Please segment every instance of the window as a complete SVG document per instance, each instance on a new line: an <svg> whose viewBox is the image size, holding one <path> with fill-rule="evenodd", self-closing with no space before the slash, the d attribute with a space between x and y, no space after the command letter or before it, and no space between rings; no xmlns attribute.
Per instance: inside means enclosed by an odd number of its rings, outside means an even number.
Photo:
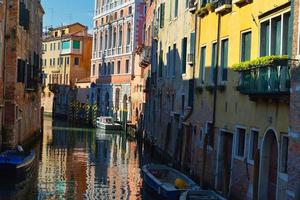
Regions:
<svg viewBox="0 0 300 200"><path fill-rule="evenodd" d="M200 76L200 82L203 84L205 80L205 71L206 55L206 46L202 47L201 46L201 50L200 65L200 73L199 78Z"/></svg>
<svg viewBox="0 0 300 200"><path fill-rule="evenodd" d="M51 52L53 48L53 44L51 43L50 43L50 50Z"/></svg>
<svg viewBox="0 0 300 200"><path fill-rule="evenodd" d="M171 100L171 110L174 111L175 101L175 95L173 93Z"/></svg>
<svg viewBox="0 0 300 200"><path fill-rule="evenodd" d="M79 65L79 57L75 57L74 60L74 65Z"/></svg>
<svg viewBox="0 0 300 200"><path fill-rule="evenodd" d="M260 26L260 56L275 55L290 55L291 45L291 41L289 37L291 31L291 27L289 26L290 18L290 12L286 12L288 13L281 14L281 15L270 19L261 23Z"/></svg>
<svg viewBox="0 0 300 200"><path fill-rule="evenodd" d="M241 59L240 57L241 62L247 61L250 60L251 56L251 38L252 34L250 30L249 32L246 32L242 33L241 40Z"/></svg>
<svg viewBox="0 0 300 200"><path fill-rule="evenodd" d="M58 50L60 50L60 45L61 45L59 41L58 43Z"/></svg>
<svg viewBox="0 0 300 200"><path fill-rule="evenodd" d="M251 130L250 137L249 153L248 157L250 161L251 160L254 160L255 154L258 148L258 138L259 134L257 130Z"/></svg>
<svg viewBox="0 0 300 200"><path fill-rule="evenodd" d="M129 60L126 60L126 67L125 65L126 69L125 67L125 73L129 73Z"/></svg>
<svg viewBox="0 0 300 200"><path fill-rule="evenodd" d="M70 49L70 41L63 41L62 44L62 48L63 50Z"/></svg>
<svg viewBox="0 0 300 200"><path fill-rule="evenodd" d="M164 26L165 12L165 3L163 3L161 4L160 13L160 28L163 28Z"/></svg>
<svg viewBox="0 0 300 200"><path fill-rule="evenodd" d="M43 50L47 51L47 44L45 44L45 49Z"/></svg>
<svg viewBox="0 0 300 200"><path fill-rule="evenodd" d="M210 71L210 80L212 84L214 83L215 69L216 62L217 50L217 43L213 43L212 46L212 57Z"/></svg>
<svg viewBox="0 0 300 200"><path fill-rule="evenodd" d="M244 157L245 153L245 134L246 130L242 128L237 128L236 140L237 142L236 151L236 155L240 157Z"/></svg>
<svg viewBox="0 0 300 200"><path fill-rule="evenodd" d="M167 58L167 70L166 68L167 72L167 77L170 77L171 75L171 70L172 62L171 64L172 60L171 53L171 48L169 45L168 49Z"/></svg>
<svg viewBox="0 0 300 200"><path fill-rule="evenodd" d="M103 75L106 75L106 63L103 63Z"/></svg>
<svg viewBox="0 0 300 200"><path fill-rule="evenodd" d="M280 167L280 171L283 173L287 173L288 163L288 150L289 140L288 135L283 135L281 139L281 152Z"/></svg>
<svg viewBox="0 0 300 200"><path fill-rule="evenodd" d="M122 45L123 32L122 31L122 26L120 26L119 29L119 47L123 46Z"/></svg>
<svg viewBox="0 0 300 200"><path fill-rule="evenodd" d="M176 60L177 62L176 58L177 56L176 55L177 49L176 44L173 44L173 52L172 65L173 65L172 68L172 76L175 77L176 69L176 65L177 63Z"/></svg>
<svg viewBox="0 0 300 200"><path fill-rule="evenodd" d="M115 48L117 45L116 41L117 35L116 29L114 29L113 36L113 47Z"/></svg>
<svg viewBox="0 0 300 200"><path fill-rule="evenodd" d="M132 7L131 5L128 9L129 14L132 14Z"/></svg>
<svg viewBox="0 0 300 200"><path fill-rule="evenodd" d="M220 73L221 73L220 75L221 81L227 81L227 75L228 59L228 39L225 39L221 41L221 55L220 70L221 68Z"/></svg>
<svg viewBox="0 0 300 200"><path fill-rule="evenodd" d="M92 71L92 75L95 75L95 64L93 64Z"/></svg>
<svg viewBox="0 0 300 200"><path fill-rule="evenodd" d="M53 43L53 50L56 50L56 43Z"/></svg>
<svg viewBox="0 0 300 200"><path fill-rule="evenodd" d="M68 66L70 63L69 57L66 57L66 62Z"/></svg>
<svg viewBox="0 0 300 200"><path fill-rule="evenodd" d="M122 62L118 61L117 66L117 74L120 74L121 70L120 71L121 67L121 63Z"/></svg>
<svg viewBox="0 0 300 200"><path fill-rule="evenodd" d="M110 75L111 74L110 69L111 71L111 65L110 61L107 65L107 74Z"/></svg>
<svg viewBox="0 0 300 200"><path fill-rule="evenodd" d="M114 62L112 62L111 65L111 74L114 74Z"/></svg>
<svg viewBox="0 0 300 200"><path fill-rule="evenodd" d="M123 16L124 11L122 9L120 12L120 17L124 17Z"/></svg>
<svg viewBox="0 0 300 200"><path fill-rule="evenodd" d="M186 9L189 8L189 0L185 0L185 7Z"/></svg>
<svg viewBox="0 0 300 200"><path fill-rule="evenodd" d="M55 37L58 37L58 33L59 32L55 31Z"/></svg>
<svg viewBox="0 0 300 200"><path fill-rule="evenodd" d="M52 58L50 58L50 66L52 66Z"/></svg>
<svg viewBox="0 0 300 200"><path fill-rule="evenodd" d="M131 41L131 26L128 22L127 27L127 45L130 45Z"/></svg>
<svg viewBox="0 0 300 200"><path fill-rule="evenodd" d="M80 41L78 41L74 40L73 43L73 49L80 49Z"/></svg>
<svg viewBox="0 0 300 200"><path fill-rule="evenodd" d="M56 64L55 60L57 59L53 58L52 61L54 66L56 65L55 62Z"/></svg>
<svg viewBox="0 0 300 200"><path fill-rule="evenodd" d="M182 74L185 74L186 72L186 64L187 48L187 39L186 37L182 39L182 46L181 52L182 64L181 62L182 66Z"/></svg>
<svg viewBox="0 0 300 200"><path fill-rule="evenodd" d="M180 0L175 0L175 2L174 7L175 5L174 12L174 16L175 18L178 17L178 1Z"/></svg>
<svg viewBox="0 0 300 200"><path fill-rule="evenodd" d="M159 61L159 66L157 67L159 67L158 71L159 69L159 75L158 73L159 77L162 77L163 73L163 50L160 50Z"/></svg>

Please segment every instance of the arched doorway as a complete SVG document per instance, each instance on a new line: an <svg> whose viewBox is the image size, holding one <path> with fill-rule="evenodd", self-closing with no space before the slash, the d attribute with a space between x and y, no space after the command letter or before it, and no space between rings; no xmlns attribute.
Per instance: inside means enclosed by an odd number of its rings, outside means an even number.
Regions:
<svg viewBox="0 0 300 200"><path fill-rule="evenodd" d="M259 193L260 199L276 200L277 191L278 161L278 143L277 141L275 132L272 130L268 130L266 134L265 135L262 146L260 173L260 187Z"/></svg>

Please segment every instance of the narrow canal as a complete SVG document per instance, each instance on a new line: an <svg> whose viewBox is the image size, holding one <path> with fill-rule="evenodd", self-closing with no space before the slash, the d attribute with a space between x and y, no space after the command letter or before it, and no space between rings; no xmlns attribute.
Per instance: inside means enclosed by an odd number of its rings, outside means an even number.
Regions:
<svg viewBox="0 0 300 200"><path fill-rule="evenodd" d="M77 128L71 127L68 123L60 121L54 121L50 118L45 118L44 127L44 134L42 140L34 146L38 155L36 159L34 168L31 175L25 180L21 182L16 182L9 180L0 186L0 200L13 199L40 200L85 199L96 200L101 199L106 200L115 199L119 200L124 199L136 200L137 199L154 199L143 191L140 170L142 156L141 151L136 141L128 139L121 134L106 134L97 129Z"/></svg>

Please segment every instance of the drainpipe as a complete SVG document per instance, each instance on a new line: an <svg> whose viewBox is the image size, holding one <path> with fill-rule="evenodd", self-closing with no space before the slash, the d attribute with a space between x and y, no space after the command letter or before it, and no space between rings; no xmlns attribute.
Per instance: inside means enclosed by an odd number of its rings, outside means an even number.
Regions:
<svg viewBox="0 0 300 200"><path fill-rule="evenodd" d="M215 128L214 130L216 119L216 112L217 94L218 76L219 55L220 43L220 36L221 18L221 14L218 14L217 31L217 49L216 60L214 78L213 97L213 112L212 127L212 131L213 137L215 134ZM203 152L204 152L203 159L202 174L200 182L202 187L204 184L204 179L206 167L207 155L207 149L209 141L208 142L208 137L205 137L204 141L204 145Z"/></svg>

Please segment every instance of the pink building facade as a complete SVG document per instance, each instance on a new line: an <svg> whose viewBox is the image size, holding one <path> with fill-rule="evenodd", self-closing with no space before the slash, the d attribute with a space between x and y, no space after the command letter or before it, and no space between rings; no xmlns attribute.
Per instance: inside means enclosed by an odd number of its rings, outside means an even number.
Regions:
<svg viewBox="0 0 300 200"><path fill-rule="evenodd" d="M135 49L143 42L143 27L145 15L145 6L143 0L122 0L116 1L96 0L95 3L94 29L93 38L93 51L91 65L91 82L96 83L97 86L94 94L95 100L99 106L98 110L100 115L109 115L113 116L117 119L120 119L120 113L124 111L128 112L128 119L131 119L131 82L135 74Z"/></svg>

